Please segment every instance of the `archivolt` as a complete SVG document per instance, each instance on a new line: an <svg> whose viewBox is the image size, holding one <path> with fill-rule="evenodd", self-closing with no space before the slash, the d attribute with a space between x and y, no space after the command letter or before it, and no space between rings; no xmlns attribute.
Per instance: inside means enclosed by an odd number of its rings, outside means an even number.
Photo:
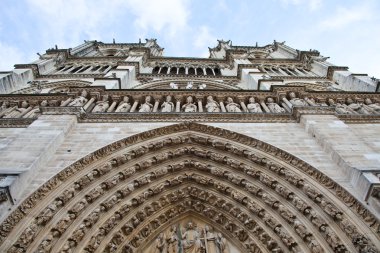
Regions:
<svg viewBox="0 0 380 253"><path fill-rule="evenodd" d="M337 184L314 168L291 155L270 145L246 136L225 130L193 123L187 123L152 130L113 143L83 158L67 168L46 183L21 204L0 226L1 242L0 251L7 252L142 252L145 246L157 236L159 232L180 218L189 215L196 215L220 231L243 252L379 252L379 222L355 199Z"/></svg>

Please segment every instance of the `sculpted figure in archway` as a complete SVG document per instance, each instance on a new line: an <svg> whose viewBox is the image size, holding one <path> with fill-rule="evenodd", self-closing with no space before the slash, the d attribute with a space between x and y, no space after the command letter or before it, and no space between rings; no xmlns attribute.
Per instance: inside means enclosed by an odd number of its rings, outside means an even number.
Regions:
<svg viewBox="0 0 380 253"><path fill-rule="evenodd" d="M220 109L218 103L214 100L212 96L208 96L207 99L207 103L205 107L206 107L207 112L220 112Z"/></svg>
<svg viewBox="0 0 380 253"><path fill-rule="evenodd" d="M217 238L216 235L208 225L206 225L204 230L205 232L205 236L204 234L205 240L205 247L207 247L207 252L210 253L218 253L220 252L218 248L217 242Z"/></svg>
<svg viewBox="0 0 380 253"><path fill-rule="evenodd" d="M161 107L161 109L162 107L161 112L170 112L174 111L174 105L172 101L171 103L172 99L172 98L169 94L166 98L166 101L162 103Z"/></svg>
<svg viewBox="0 0 380 253"><path fill-rule="evenodd" d="M167 236L166 235L167 241L167 252L170 253L178 253L179 251L178 245L179 241L178 235L177 232L177 228L174 224L170 229Z"/></svg>
<svg viewBox="0 0 380 253"><path fill-rule="evenodd" d="M235 104L233 100L231 97L228 97L226 103L226 108L227 112L241 112L240 105L239 106L236 102Z"/></svg>
<svg viewBox="0 0 380 253"><path fill-rule="evenodd" d="M140 106L139 112L151 112L153 108L153 105L149 102L151 102L151 96L146 96L145 101L145 103Z"/></svg>
<svg viewBox="0 0 380 253"><path fill-rule="evenodd" d="M186 232L182 234L182 239L183 253L200 253L201 251L201 244L199 232L195 230L195 229L192 222L189 222L187 228Z"/></svg>
<svg viewBox="0 0 380 253"><path fill-rule="evenodd" d="M217 233L216 239L216 243L219 251L219 253L227 253L231 252L229 250L228 244L226 238L223 237L221 233Z"/></svg>
<svg viewBox="0 0 380 253"><path fill-rule="evenodd" d="M76 97L73 101L68 104L68 106L83 106L87 103L88 99L86 98L87 96L87 91L85 90L83 90L80 96Z"/></svg>
<svg viewBox="0 0 380 253"><path fill-rule="evenodd" d="M96 106L94 108L92 112L97 113L97 112L101 113L102 112L107 112L105 111L109 108L108 95L104 95L101 101L96 102Z"/></svg>
<svg viewBox="0 0 380 253"><path fill-rule="evenodd" d="M129 98L128 96L124 96L123 99L123 101L119 103L119 104L116 110L114 111L117 112L129 112L131 108L131 104L129 102Z"/></svg>
<svg viewBox="0 0 380 253"><path fill-rule="evenodd" d="M308 106L308 103L304 100L296 97L295 93L294 92L290 92L289 95L290 99L289 102L294 106Z"/></svg>
<svg viewBox="0 0 380 253"><path fill-rule="evenodd" d="M250 97L249 100L249 104L247 106L248 111L252 113L262 113L262 110L259 104L255 102L255 98L254 97Z"/></svg>
<svg viewBox="0 0 380 253"><path fill-rule="evenodd" d="M190 96L188 96L186 100L186 104L182 106L182 110L185 112L195 112L197 111L197 107L193 102L193 98Z"/></svg>
<svg viewBox="0 0 380 253"><path fill-rule="evenodd" d="M155 249L154 253L168 253L167 248L167 243L166 239L165 234L161 232L157 238L155 242Z"/></svg>
<svg viewBox="0 0 380 253"><path fill-rule="evenodd" d="M273 98L268 98L267 101L267 105L269 109L272 113L285 113L285 109L281 107L276 103L274 102Z"/></svg>

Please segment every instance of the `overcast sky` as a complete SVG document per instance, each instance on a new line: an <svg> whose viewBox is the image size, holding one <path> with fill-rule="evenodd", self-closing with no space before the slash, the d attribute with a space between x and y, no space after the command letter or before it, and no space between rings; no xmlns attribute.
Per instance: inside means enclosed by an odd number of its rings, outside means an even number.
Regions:
<svg viewBox="0 0 380 253"><path fill-rule="evenodd" d="M351 67L350 71L356 73L365 73L380 78L380 64L378 59L380 55L380 0L374 0L213 0L53 0L0 0L0 71L11 70L14 64L25 63L37 59L37 52L41 53L57 44L59 48L68 48L77 46L85 40L96 40L110 43L114 37L117 42L138 42L139 38L157 38L160 45L165 48L164 55L170 56L208 57L208 47L214 47L219 39L232 40L233 45L254 45L257 41L260 46L276 41L286 41L287 45L301 50L318 49L322 55L331 57L329 61L336 65Z"/></svg>

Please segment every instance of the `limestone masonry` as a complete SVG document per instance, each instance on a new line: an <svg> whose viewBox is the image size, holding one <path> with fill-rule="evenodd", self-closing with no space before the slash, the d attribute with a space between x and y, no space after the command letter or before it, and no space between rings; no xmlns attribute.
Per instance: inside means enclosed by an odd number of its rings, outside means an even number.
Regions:
<svg viewBox="0 0 380 253"><path fill-rule="evenodd" d="M217 47L209 48L210 58L166 57L154 38L138 43L105 43L91 40L71 49L50 48L31 64L16 64L14 70L0 74L0 252L96 252L155 253L322 252L348 252L371 253L380 252L380 81L362 74L351 73L346 66L334 66L316 50L300 51L276 41L265 46L234 46L231 41L218 41Z"/></svg>

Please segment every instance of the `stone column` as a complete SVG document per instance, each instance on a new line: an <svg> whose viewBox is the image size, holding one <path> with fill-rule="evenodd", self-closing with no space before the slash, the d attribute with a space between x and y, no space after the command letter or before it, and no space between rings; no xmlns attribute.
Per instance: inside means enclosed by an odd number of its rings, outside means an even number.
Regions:
<svg viewBox="0 0 380 253"><path fill-rule="evenodd" d="M283 95L282 100L291 110L293 107L293 106L288 99L284 96Z"/></svg>
<svg viewBox="0 0 380 253"><path fill-rule="evenodd" d="M83 107L84 110L87 110L95 100L95 97L94 96L92 97L91 98Z"/></svg>
<svg viewBox="0 0 380 253"><path fill-rule="evenodd" d="M117 102L115 99L109 108L108 108L107 112L113 112L116 106Z"/></svg>
<svg viewBox="0 0 380 253"><path fill-rule="evenodd" d="M288 107L288 105L286 103L282 102L281 104L286 111L290 113L292 112L292 109Z"/></svg>
<svg viewBox="0 0 380 253"><path fill-rule="evenodd" d="M198 112L203 112L203 106L202 102L203 96L197 96L196 99L197 99L198 107Z"/></svg>
<svg viewBox="0 0 380 253"><path fill-rule="evenodd" d="M219 102L221 109L222 112L226 112L226 109L223 101L221 101Z"/></svg>
<svg viewBox="0 0 380 253"><path fill-rule="evenodd" d="M153 108L153 112L157 112L160 100L160 96L154 96L155 102Z"/></svg>
<svg viewBox="0 0 380 253"><path fill-rule="evenodd" d="M60 106L67 106L72 100L72 98L70 98L66 99L66 100L62 102Z"/></svg>
<svg viewBox="0 0 380 253"><path fill-rule="evenodd" d="M181 101L182 97L181 96L177 96L175 97L176 103L175 113L176 112L180 112L181 110Z"/></svg>
<svg viewBox="0 0 380 253"><path fill-rule="evenodd" d="M265 103L264 100L260 100L260 104L266 113L271 113L271 112Z"/></svg>
<svg viewBox="0 0 380 253"><path fill-rule="evenodd" d="M134 97L134 102L130 110L130 112L135 112L136 109L138 105L139 101L139 97Z"/></svg>
<svg viewBox="0 0 380 253"><path fill-rule="evenodd" d="M304 97L304 99L308 104L312 106L316 106L317 105L308 98L309 97Z"/></svg>
<svg viewBox="0 0 380 253"><path fill-rule="evenodd" d="M248 110L246 106L244 101L244 97L238 97L238 101L239 101L243 112L248 112Z"/></svg>

